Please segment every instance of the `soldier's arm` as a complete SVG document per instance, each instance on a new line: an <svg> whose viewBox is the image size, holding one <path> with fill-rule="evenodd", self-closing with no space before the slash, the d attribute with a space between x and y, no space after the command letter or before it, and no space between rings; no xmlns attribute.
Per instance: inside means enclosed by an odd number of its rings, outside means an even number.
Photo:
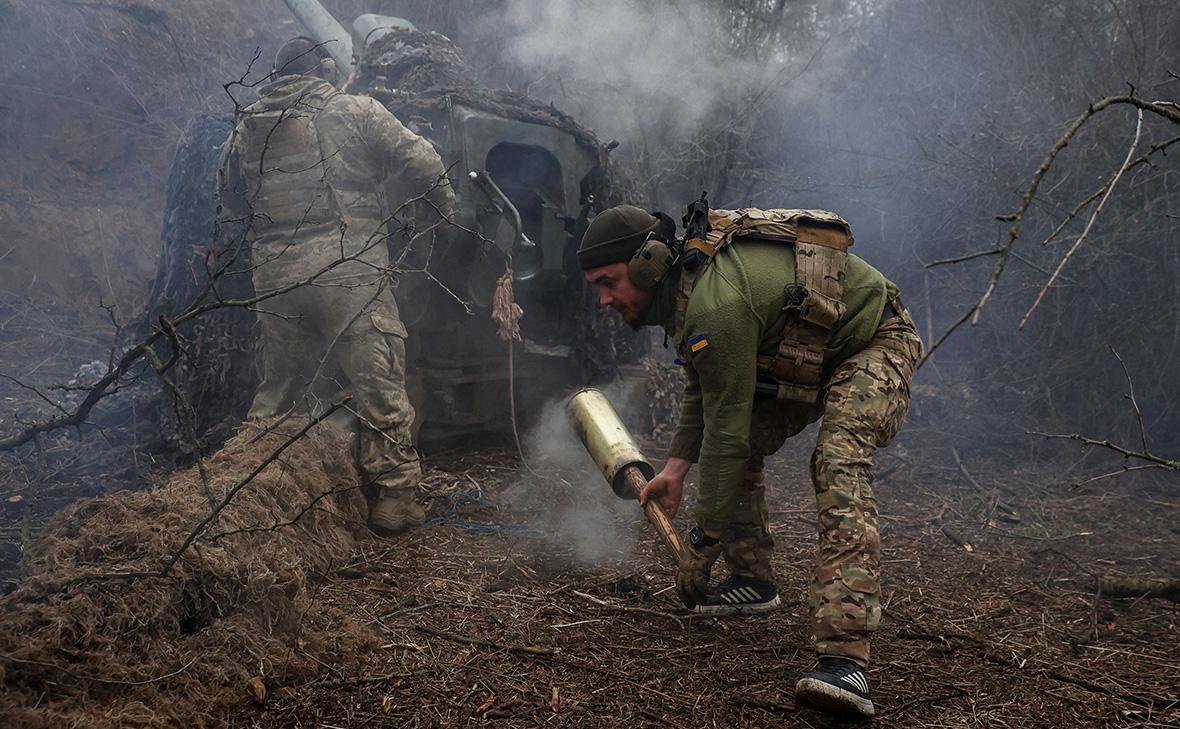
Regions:
<svg viewBox="0 0 1180 729"><path fill-rule="evenodd" d="M696 371L690 367L686 367L687 381L682 398L679 418L669 446L667 455L672 458L681 458L695 463L699 458L702 443L704 422L700 384Z"/></svg>
<svg viewBox="0 0 1180 729"><path fill-rule="evenodd" d="M445 171L441 158L430 142L407 128L390 112L374 99L367 99L371 106L365 137L375 158L381 160L385 179L398 181L403 188L415 195L425 193L432 203L445 214L449 214L454 204L453 192L444 179L440 186L440 179Z"/></svg>
<svg viewBox="0 0 1180 729"><path fill-rule="evenodd" d="M760 323L744 301L736 301L710 311L688 323L686 332L690 358L689 365L699 379L703 428L699 460L699 482L696 521L706 531L723 531L729 522L739 495L749 453L750 427L756 378L756 361L760 330Z"/></svg>

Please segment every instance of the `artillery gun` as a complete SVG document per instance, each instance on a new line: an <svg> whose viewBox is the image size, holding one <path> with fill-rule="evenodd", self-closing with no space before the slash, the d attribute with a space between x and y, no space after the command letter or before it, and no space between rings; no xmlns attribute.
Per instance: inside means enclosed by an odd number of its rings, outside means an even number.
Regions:
<svg viewBox="0 0 1180 729"><path fill-rule="evenodd" d="M608 157L614 143L604 145L589 131L556 109L518 94L475 86L458 47L441 34L420 31L405 19L371 14L356 18L350 33L315 0L285 0L309 36L324 46L348 81L346 91L371 95L435 146L450 172L457 200L453 226L442 226L429 270L443 286L420 284L399 301L408 331L408 387L420 417L421 441L435 442L473 435L508 432L508 347L497 338L489 310L496 281L511 260L516 300L525 311L514 361L518 411L526 422L547 402L594 381L610 380L639 359L645 346L638 337L598 310L576 266L575 247L595 211L624 198ZM183 305L204 285L205 265L193 256L209 243L213 214L210 203L218 155L209 140L223 139L232 123L223 114L196 118L181 140L169 185L162 256L146 319L149 323ZM188 334L190 359L176 376L195 403L201 430L227 430L244 416L256 378L249 343L252 314L220 311ZM220 287L248 285L247 276Z"/></svg>

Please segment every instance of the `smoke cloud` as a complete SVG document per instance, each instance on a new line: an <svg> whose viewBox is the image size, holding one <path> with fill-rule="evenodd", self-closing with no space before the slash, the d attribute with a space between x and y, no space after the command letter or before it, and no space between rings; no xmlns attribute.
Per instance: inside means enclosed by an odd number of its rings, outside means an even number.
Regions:
<svg viewBox="0 0 1180 729"><path fill-rule="evenodd" d="M689 133L728 91L773 75L782 64L781 59L757 64L726 54L715 30L720 22L717 13L701 3L668 4L618 0L589 3L508 0L506 20L512 32L508 52L513 61L528 69L543 70L532 92L556 93L577 104L586 120L604 136L630 136L638 123L667 125L675 134Z"/></svg>
<svg viewBox="0 0 1180 729"><path fill-rule="evenodd" d="M638 502L616 497L578 438L567 417L564 398L549 402L524 438L526 454L533 468L546 474L552 474L569 484L569 498L552 504L539 527L560 539L559 546L571 546L576 560L588 566L601 566L624 559L633 554L637 546L635 524L644 518ZM631 392L631 384L620 381L602 388L608 400L617 407L625 423L634 420L631 410L640 406Z"/></svg>

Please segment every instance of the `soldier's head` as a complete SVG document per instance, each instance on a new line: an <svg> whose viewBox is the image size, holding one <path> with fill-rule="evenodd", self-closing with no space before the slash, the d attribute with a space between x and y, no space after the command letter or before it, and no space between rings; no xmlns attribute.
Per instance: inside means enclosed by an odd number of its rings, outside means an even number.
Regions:
<svg viewBox="0 0 1180 729"><path fill-rule="evenodd" d="M272 71L272 78L294 75L315 76L335 85L339 80L339 72L335 62L328 53L324 45L306 36L298 36L284 43L276 54Z"/></svg>
<svg viewBox="0 0 1180 729"><path fill-rule="evenodd" d="M655 289L675 264L675 222L660 213L649 213L632 205L620 205L609 209L598 215L588 227L577 252L579 264L589 282L597 288L600 306L611 306L632 328L640 328L653 299Z"/></svg>

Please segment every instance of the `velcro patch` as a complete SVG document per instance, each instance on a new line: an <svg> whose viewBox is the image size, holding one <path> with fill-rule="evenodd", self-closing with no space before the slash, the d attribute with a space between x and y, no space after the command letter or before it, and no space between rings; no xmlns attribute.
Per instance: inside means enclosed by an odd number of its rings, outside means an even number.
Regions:
<svg viewBox="0 0 1180 729"><path fill-rule="evenodd" d="M690 351L695 353L709 346L705 334L701 333L693 336L688 341Z"/></svg>

